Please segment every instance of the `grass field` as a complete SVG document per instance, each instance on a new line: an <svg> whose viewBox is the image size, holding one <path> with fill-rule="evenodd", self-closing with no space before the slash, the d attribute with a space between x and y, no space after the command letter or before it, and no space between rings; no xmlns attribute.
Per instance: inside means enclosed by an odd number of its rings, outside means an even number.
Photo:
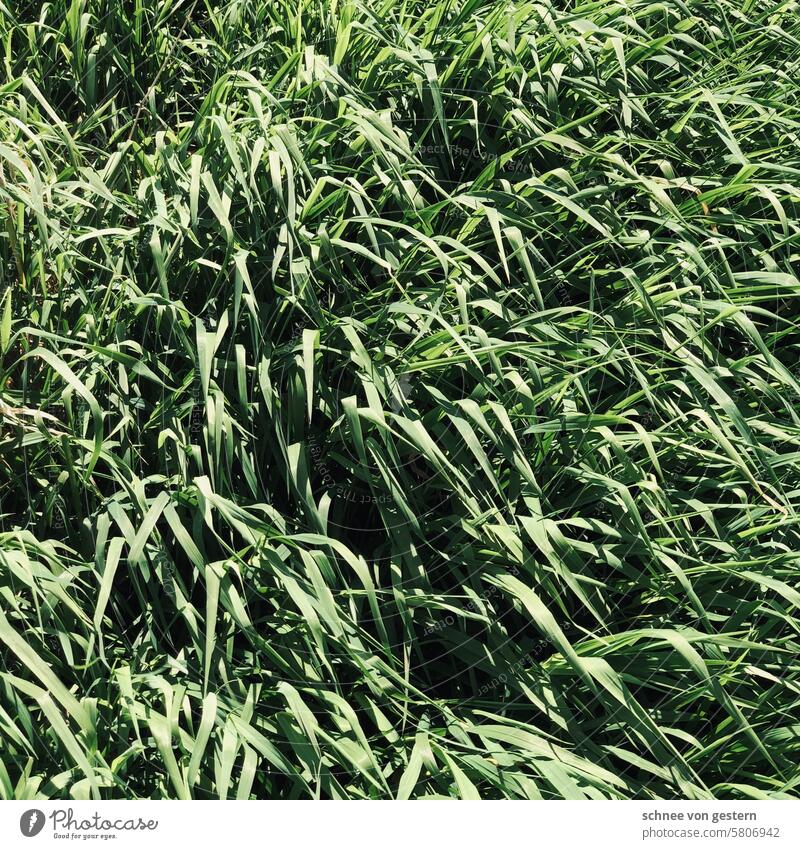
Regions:
<svg viewBox="0 0 800 849"><path fill-rule="evenodd" d="M0 1L0 798L269 798L780 799L800 797L800 331L800 7L795 0L557 0L54 0L42 3Z"/></svg>

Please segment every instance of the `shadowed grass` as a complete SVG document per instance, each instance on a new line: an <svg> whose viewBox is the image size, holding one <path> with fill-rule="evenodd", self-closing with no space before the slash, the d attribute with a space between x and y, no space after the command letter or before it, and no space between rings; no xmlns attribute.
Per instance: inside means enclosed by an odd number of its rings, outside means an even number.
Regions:
<svg viewBox="0 0 800 849"><path fill-rule="evenodd" d="M20 8L0 4L5 82L0 91L0 397L0 795L4 798L796 798L800 744L798 309L800 244L800 27L796 4L773 2L344 2L316 3L59 0Z"/></svg>

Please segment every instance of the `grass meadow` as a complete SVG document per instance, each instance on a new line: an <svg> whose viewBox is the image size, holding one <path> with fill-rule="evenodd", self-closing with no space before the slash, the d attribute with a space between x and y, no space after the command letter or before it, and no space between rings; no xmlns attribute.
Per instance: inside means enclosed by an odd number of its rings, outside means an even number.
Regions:
<svg viewBox="0 0 800 849"><path fill-rule="evenodd" d="M800 5L791 0L0 0L0 799L793 799L800 792L800 279Z"/></svg>

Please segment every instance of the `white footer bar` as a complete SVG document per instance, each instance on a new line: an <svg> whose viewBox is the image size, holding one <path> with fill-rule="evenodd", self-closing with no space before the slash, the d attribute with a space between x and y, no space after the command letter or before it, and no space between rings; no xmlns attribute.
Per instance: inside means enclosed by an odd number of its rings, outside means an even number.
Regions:
<svg viewBox="0 0 800 849"><path fill-rule="evenodd" d="M205 801L99 801L46 802L38 801L0 803L0 847L80 845L182 849L193 846L231 849L250 845L280 849L315 847L322 849L369 849L412 846L434 849L534 849L578 845L597 849L634 847L703 849L800 848L800 801L722 802L491 802L428 802L356 801L351 802L267 801L237 802Z"/></svg>

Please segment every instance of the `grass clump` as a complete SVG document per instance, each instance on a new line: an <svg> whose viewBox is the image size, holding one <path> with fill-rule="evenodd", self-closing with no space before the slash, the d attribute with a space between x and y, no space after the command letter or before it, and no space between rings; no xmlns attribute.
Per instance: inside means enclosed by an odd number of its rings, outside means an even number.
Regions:
<svg viewBox="0 0 800 849"><path fill-rule="evenodd" d="M798 318L800 238L800 20L795 2L351 1L297 5L259 0L223 2L56 0L0 7L5 82L0 90L0 345L2 349L0 457L0 795L4 798L796 798L799 780Z"/></svg>

